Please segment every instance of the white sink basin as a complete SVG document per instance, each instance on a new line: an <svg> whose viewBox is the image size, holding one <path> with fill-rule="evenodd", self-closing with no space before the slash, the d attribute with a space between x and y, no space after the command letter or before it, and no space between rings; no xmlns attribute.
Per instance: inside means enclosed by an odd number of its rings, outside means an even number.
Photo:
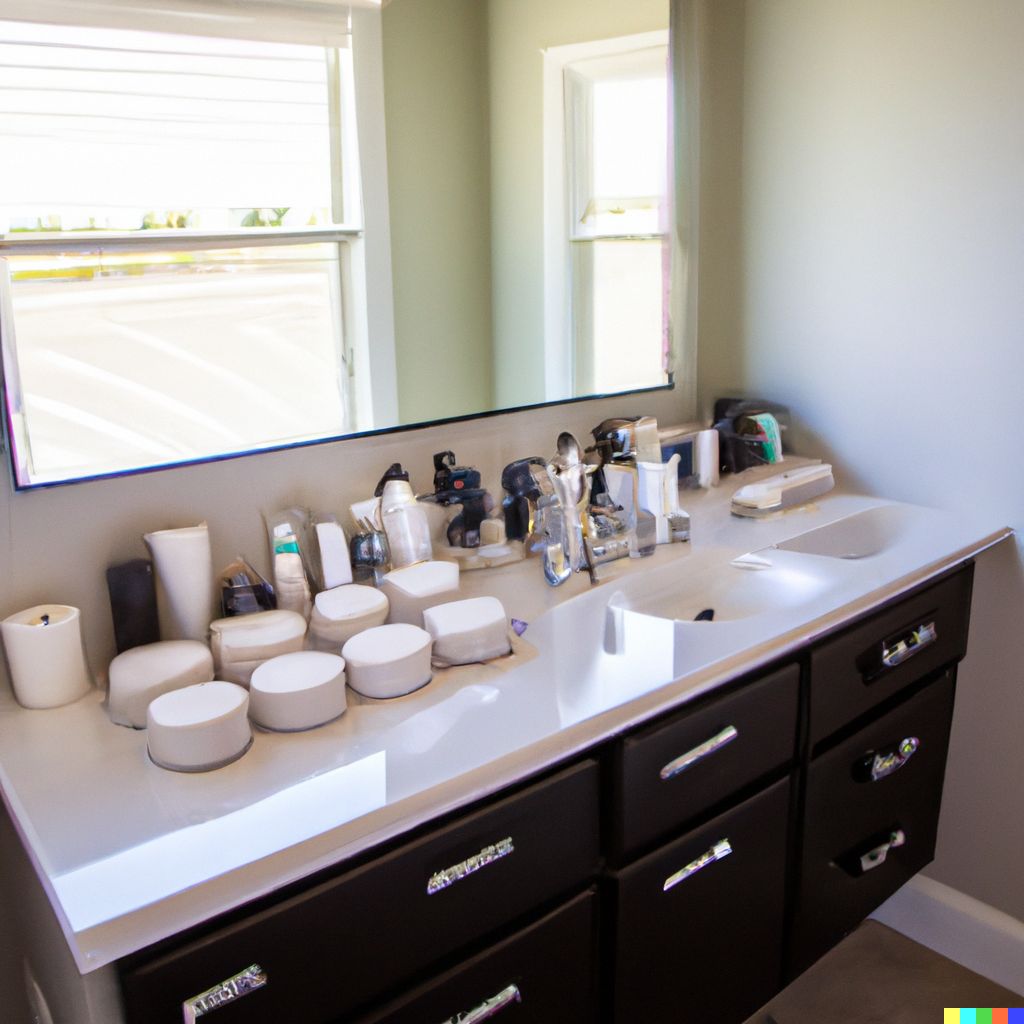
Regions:
<svg viewBox="0 0 1024 1024"><path fill-rule="evenodd" d="M834 584L833 574L827 569L814 565L768 565L757 571L737 567L724 559L715 564L689 569L684 562L677 577L658 586L649 586L640 594L619 596L611 604L627 610L683 622L693 622L699 614L708 610L713 612L712 621L695 623L700 627L752 617L811 603Z"/></svg>
<svg viewBox="0 0 1024 1024"><path fill-rule="evenodd" d="M858 559L880 554L908 535L912 528L913 510L898 505L884 505L863 510L774 545L776 549L843 559Z"/></svg>

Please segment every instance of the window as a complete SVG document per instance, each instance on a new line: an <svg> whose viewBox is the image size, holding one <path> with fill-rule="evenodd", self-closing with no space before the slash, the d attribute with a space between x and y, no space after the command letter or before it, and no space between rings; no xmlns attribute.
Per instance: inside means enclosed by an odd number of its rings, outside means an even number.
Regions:
<svg viewBox="0 0 1024 1024"><path fill-rule="evenodd" d="M350 49L101 28L0 22L0 132L8 158L0 169L0 312L10 432L20 486L202 458L344 434L357 428L358 411L350 377L354 344L350 309L352 248L362 232Z"/></svg>
<svg viewBox="0 0 1024 1024"><path fill-rule="evenodd" d="M548 105L564 104L560 138L547 136L549 177L564 195L564 210L550 239L552 265L565 267L563 277L553 276L552 288L563 288L566 310L548 322L555 333L554 343L567 351L565 372L572 378L574 393L600 393L649 386L652 380L667 381L668 325L668 201L668 34L657 32L548 50ZM559 143L565 154L558 173L552 151Z"/></svg>

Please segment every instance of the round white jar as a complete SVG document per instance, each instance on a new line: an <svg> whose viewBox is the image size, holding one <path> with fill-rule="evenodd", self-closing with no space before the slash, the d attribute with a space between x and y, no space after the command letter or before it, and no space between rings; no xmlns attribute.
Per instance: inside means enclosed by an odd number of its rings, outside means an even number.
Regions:
<svg viewBox="0 0 1024 1024"><path fill-rule="evenodd" d="M148 707L147 720L149 754L154 763L166 769L184 772L197 772L211 770L227 765L244 754L252 743L252 733L247 714L249 697L244 687L224 681L210 681L190 686L164 694L153 701Z"/></svg>
<svg viewBox="0 0 1024 1024"><path fill-rule="evenodd" d="M340 716L346 710L345 677L345 660L338 655L315 651L300 651L269 659L253 671L250 686L249 715L253 722L265 729L290 732L315 728Z"/></svg>
<svg viewBox="0 0 1024 1024"><path fill-rule="evenodd" d="M348 685L359 694L372 698L385 699L403 696L427 684L432 677L431 660L431 637L424 629L404 623L396 623L376 627L365 631L350 639L345 645L342 652L347 666Z"/></svg>

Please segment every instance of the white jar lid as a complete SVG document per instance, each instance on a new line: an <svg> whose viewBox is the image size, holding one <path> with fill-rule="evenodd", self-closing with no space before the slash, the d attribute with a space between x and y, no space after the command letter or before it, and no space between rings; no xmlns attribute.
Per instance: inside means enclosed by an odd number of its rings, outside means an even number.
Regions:
<svg viewBox="0 0 1024 1024"><path fill-rule="evenodd" d="M230 763L246 752L252 741L252 734L247 715L249 696L243 687L225 681L211 681L197 684L163 694L150 703L147 714L148 742L150 757L157 765L171 770L189 772L212 770Z"/></svg>
<svg viewBox="0 0 1024 1024"><path fill-rule="evenodd" d="M263 728L280 731L298 731L313 728L335 719L346 710L345 679L345 659L333 654L313 651L302 651L286 654L266 661L253 672L250 687L249 717Z"/></svg>
<svg viewBox="0 0 1024 1024"><path fill-rule="evenodd" d="M167 692L194 684L214 680L213 656L206 644L193 640L168 640L139 646L125 651L115 657L109 666L109 685L108 708L111 719L117 724L141 728L146 727L147 709L153 700Z"/></svg>
<svg viewBox="0 0 1024 1024"><path fill-rule="evenodd" d="M425 685L432 678L431 661L431 638L429 633L418 627L403 622L371 628L353 637L345 644L342 653L347 665L349 686L362 695L375 698L390 698L404 695Z"/></svg>
<svg viewBox="0 0 1024 1024"><path fill-rule="evenodd" d="M380 621L386 616L388 608L388 600L385 594L373 587L357 584L348 584L317 593L315 600L315 609L323 618L335 622L383 615Z"/></svg>

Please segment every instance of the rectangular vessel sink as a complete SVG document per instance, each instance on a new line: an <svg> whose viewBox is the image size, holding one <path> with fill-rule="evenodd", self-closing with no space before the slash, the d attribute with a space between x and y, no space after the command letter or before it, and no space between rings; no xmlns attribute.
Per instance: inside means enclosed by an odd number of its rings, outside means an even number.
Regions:
<svg viewBox="0 0 1024 1024"><path fill-rule="evenodd" d="M885 505L863 510L774 545L775 549L842 559L861 559L882 553L907 535L911 527L912 510L896 505Z"/></svg>

